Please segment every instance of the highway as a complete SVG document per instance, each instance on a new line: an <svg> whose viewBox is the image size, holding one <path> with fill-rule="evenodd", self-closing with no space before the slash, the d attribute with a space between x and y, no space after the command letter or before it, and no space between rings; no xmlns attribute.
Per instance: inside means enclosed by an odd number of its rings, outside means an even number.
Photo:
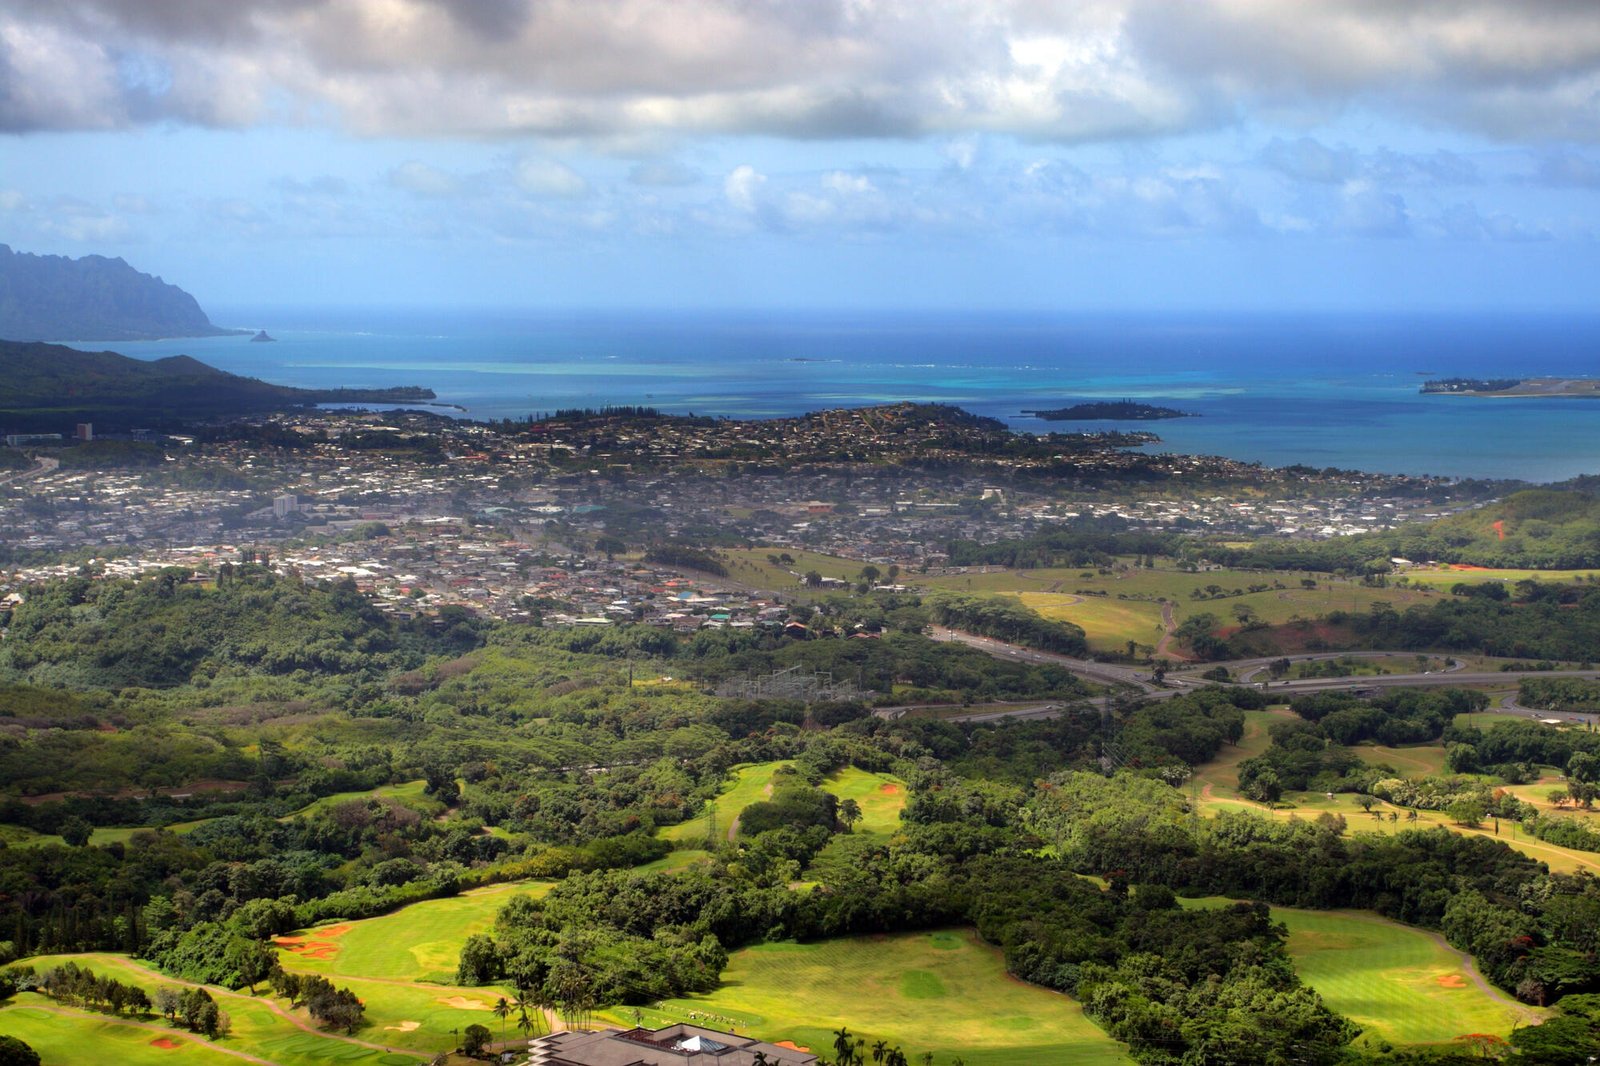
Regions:
<svg viewBox="0 0 1600 1066"><path fill-rule="evenodd" d="M930 636L937 641L961 643L1001 659L1055 665L1087 680L1133 689L1144 699L1165 699L1195 688L1227 683L1205 680L1192 671L1166 675L1164 684L1157 684L1150 673L1134 668L1043 652L943 627L934 627ZM1329 691L1360 691L1395 688L1460 687L1515 684L1526 678L1553 678L1600 679L1600 670L1560 670L1467 672L1460 663L1447 670L1421 673L1305 679L1262 682L1250 685L1287 699L1299 694ZM968 713L950 716L945 720L971 722L1054 717L1062 709L1060 704L1041 703L999 708L973 707ZM1365 652L1323 653L1203 664L1206 669L1222 666L1248 677L1280 658L1301 661L1352 655L1367 657L1413 654L1409 652ZM1518 706L1513 702L1502 702L1503 713L1551 716ZM1086 701L1104 711L1116 697L1112 696ZM900 717L907 709L899 708L884 717ZM1587 720L1582 716L1568 716L1574 721Z"/></svg>

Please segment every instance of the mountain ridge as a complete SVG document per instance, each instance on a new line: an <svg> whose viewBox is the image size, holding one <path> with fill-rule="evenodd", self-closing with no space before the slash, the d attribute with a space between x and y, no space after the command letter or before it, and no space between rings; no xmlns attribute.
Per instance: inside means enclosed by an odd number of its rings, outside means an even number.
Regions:
<svg viewBox="0 0 1600 1066"><path fill-rule="evenodd" d="M141 272L122 259L93 255L76 258L20 252L0 243L0 338L19 341L77 340L100 341L126 341L231 335L237 332L213 325L193 295L157 276Z"/></svg>

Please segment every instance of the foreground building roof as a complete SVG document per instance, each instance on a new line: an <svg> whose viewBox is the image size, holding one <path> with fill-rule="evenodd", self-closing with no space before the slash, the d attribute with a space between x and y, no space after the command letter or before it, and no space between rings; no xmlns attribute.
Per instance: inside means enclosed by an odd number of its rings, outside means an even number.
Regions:
<svg viewBox="0 0 1600 1066"><path fill-rule="evenodd" d="M639 1029L555 1033L534 1041L530 1051L529 1066L757 1066L763 1062L770 1066L814 1066L818 1058L808 1051L789 1046L768 1043L724 1032L681 1023L655 1030Z"/></svg>

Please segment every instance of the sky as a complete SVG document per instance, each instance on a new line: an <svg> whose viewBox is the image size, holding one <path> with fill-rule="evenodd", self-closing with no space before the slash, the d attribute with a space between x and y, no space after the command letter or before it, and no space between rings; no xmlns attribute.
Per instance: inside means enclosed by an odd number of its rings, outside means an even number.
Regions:
<svg viewBox="0 0 1600 1066"><path fill-rule="evenodd" d="M1600 2L1583 0L0 0L0 241L21 252L118 255L191 291L207 306L1157 310L1593 310L1600 290Z"/></svg>

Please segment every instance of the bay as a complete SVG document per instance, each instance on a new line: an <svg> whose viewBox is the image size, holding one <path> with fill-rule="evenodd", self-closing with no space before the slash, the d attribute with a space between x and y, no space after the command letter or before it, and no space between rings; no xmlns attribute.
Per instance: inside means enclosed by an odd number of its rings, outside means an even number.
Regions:
<svg viewBox="0 0 1600 1066"><path fill-rule="evenodd" d="M214 309L218 324L269 331L277 343L253 343L245 336L104 345L141 359L186 353L227 371L305 387L425 385L475 419L519 418L563 408L636 403L670 412L758 418L905 400L955 404L1026 431L1138 428L1159 433L1164 451L1222 455L1246 461L1417 474L1552 481L1600 471L1600 400L1472 398L1418 393L1426 377L1589 376L1600 374L1600 315L1445 316L1427 315L1106 314L1102 315L739 312L575 313L392 309L261 308ZM1045 423L1020 412L1084 400L1126 398L1178 408L1202 417L1146 423Z"/></svg>

